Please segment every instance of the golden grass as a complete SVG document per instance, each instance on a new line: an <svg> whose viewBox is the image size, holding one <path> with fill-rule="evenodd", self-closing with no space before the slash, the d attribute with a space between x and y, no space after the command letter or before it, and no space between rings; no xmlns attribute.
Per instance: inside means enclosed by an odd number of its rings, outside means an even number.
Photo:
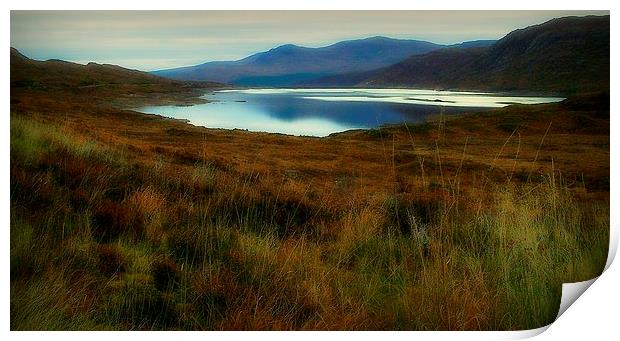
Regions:
<svg viewBox="0 0 620 341"><path fill-rule="evenodd" d="M601 133L582 130L572 121L576 113L553 106L524 107L520 129L507 132L501 115L472 115L419 126L399 126L381 129L381 133L349 132L322 139L205 129L155 117L106 109L105 114L69 110L62 116L49 112L11 115L11 329L327 329L489 330L535 328L550 323L558 310L561 282L584 280L600 274L606 261L609 224L609 148L608 119L593 118Z"/></svg>

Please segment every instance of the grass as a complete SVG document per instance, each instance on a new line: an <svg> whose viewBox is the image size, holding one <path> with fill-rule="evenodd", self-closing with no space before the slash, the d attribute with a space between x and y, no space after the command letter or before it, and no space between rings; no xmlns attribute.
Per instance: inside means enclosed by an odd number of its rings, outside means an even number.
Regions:
<svg viewBox="0 0 620 341"><path fill-rule="evenodd" d="M90 118L97 126L89 131L75 129L85 122L55 119L42 115L11 115L11 330L177 330L283 329L372 330L507 330L536 328L553 322L558 310L562 283L580 281L599 275L606 263L609 227L608 186L586 188L604 177L605 139L595 136L581 140L595 161L585 166L560 136L545 132L549 123L527 122L528 129L507 138L501 121L494 133L469 136L479 117L445 122L439 130L433 125L389 127L356 135L323 139L290 138L239 132L208 132L165 121L144 121L135 135L129 134L133 125L102 117ZM162 140L158 132L175 128L184 133ZM591 181L574 181L589 165ZM255 150L242 139L273 147Z"/></svg>

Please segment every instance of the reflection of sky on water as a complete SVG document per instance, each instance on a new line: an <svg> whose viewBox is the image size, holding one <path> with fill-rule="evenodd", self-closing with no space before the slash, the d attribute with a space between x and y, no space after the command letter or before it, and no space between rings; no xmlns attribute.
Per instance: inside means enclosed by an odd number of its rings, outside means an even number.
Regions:
<svg viewBox="0 0 620 341"><path fill-rule="evenodd" d="M138 111L175 118L188 119L192 124L209 127L231 129L235 128L297 135L325 136L332 133L351 129L370 128L387 123L420 122L425 120L427 116L441 113L454 114L486 108L500 107L512 103L530 104L558 101L562 98L498 96L486 93L455 92L428 90L398 89L247 89L219 91L205 97L214 102L186 107L166 106L141 107Z"/></svg>

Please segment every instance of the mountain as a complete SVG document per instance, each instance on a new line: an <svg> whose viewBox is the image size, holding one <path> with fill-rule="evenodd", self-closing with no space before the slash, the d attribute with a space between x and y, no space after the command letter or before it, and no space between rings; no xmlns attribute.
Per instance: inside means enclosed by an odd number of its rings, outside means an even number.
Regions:
<svg viewBox="0 0 620 341"><path fill-rule="evenodd" d="M324 47L316 48L310 48L290 44L280 46L265 52L258 53L237 61L211 62L193 66L158 71L154 71L153 74L174 79L187 80L203 80L207 79L239 85L264 85L279 86L288 85L337 73L366 71L387 66L403 60L409 56L429 52L445 46L423 41L394 39L378 36L364 39L344 41Z"/></svg>
<svg viewBox="0 0 620 341"><path fill-rule="evenodd" d="M198 98L206 89L221 88L224 84L209 82L192 82L171 80L140 71L127 69L113 65L91 63L84 65L54 59L45 61L32 60L11 47L10 66L11 112L35 110L57 110L61 102L67 110L75 110L101 104L123 108L160 104L188 104L204 100Z"/></svg>
<svg viewBox="0 0 620 341"><path fill-rule="evenodd" d="M610 16L587 16L585 17L567 17L554 19L544 23L513 31L489 47L457 48L440 49L426 54L412 56L405 60L394 65L361 75L358 73L322 80L333 85L353 83L357 86L388 87L428 87L444 89L466 89L508 91L546 91L570 94L571 93L609 89L610 76Z"/></svg>
<svg viewBox="0 0 620 341"><path fill-rule="evenodd" d="M456 44L449 45L446 47L451 48L462 48L481 47L487 47L492 45L496 43L498 41L496 40L475 40L473 41L468 41Z"/></svg>
<svg viewBox="0 0 620 341"><path fill-rule="evenodd" d="M187 85L186 82L179 82L140 71L123 68L115 65L91 63L85 65L54 59L43 61L33 60L25 56L16 49L11 47L10 62L11 71L10 75L11 87L16 89L21 88L28 88L32 90L40 89L61 88L65 89L83 87L93 87L107 85L146 85L150 84L167 85ZM215 85L215 83L204 82L192 85L198 86Z"/></svg>

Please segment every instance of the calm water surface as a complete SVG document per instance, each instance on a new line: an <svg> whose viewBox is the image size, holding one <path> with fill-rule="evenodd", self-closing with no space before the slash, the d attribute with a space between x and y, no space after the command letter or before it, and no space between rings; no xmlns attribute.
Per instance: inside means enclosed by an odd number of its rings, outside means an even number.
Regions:
<svg viewBox="0 0 620 341"><path fill-rule="evenodd" d="M489 93L482 93L403 89L241 89L218 91L202 96L212 102L187 107L175 106L150 106L138 108L137 111L173 118L189 120L190 124L212 128L239 129L295 135L322 136L351 129L367 129L390 123L421 122L431 115L444 114L454 114L504 106L515 103L524 104L544 103L560 101L564 98L552 97L525 97L505 96Z"/></svg>

